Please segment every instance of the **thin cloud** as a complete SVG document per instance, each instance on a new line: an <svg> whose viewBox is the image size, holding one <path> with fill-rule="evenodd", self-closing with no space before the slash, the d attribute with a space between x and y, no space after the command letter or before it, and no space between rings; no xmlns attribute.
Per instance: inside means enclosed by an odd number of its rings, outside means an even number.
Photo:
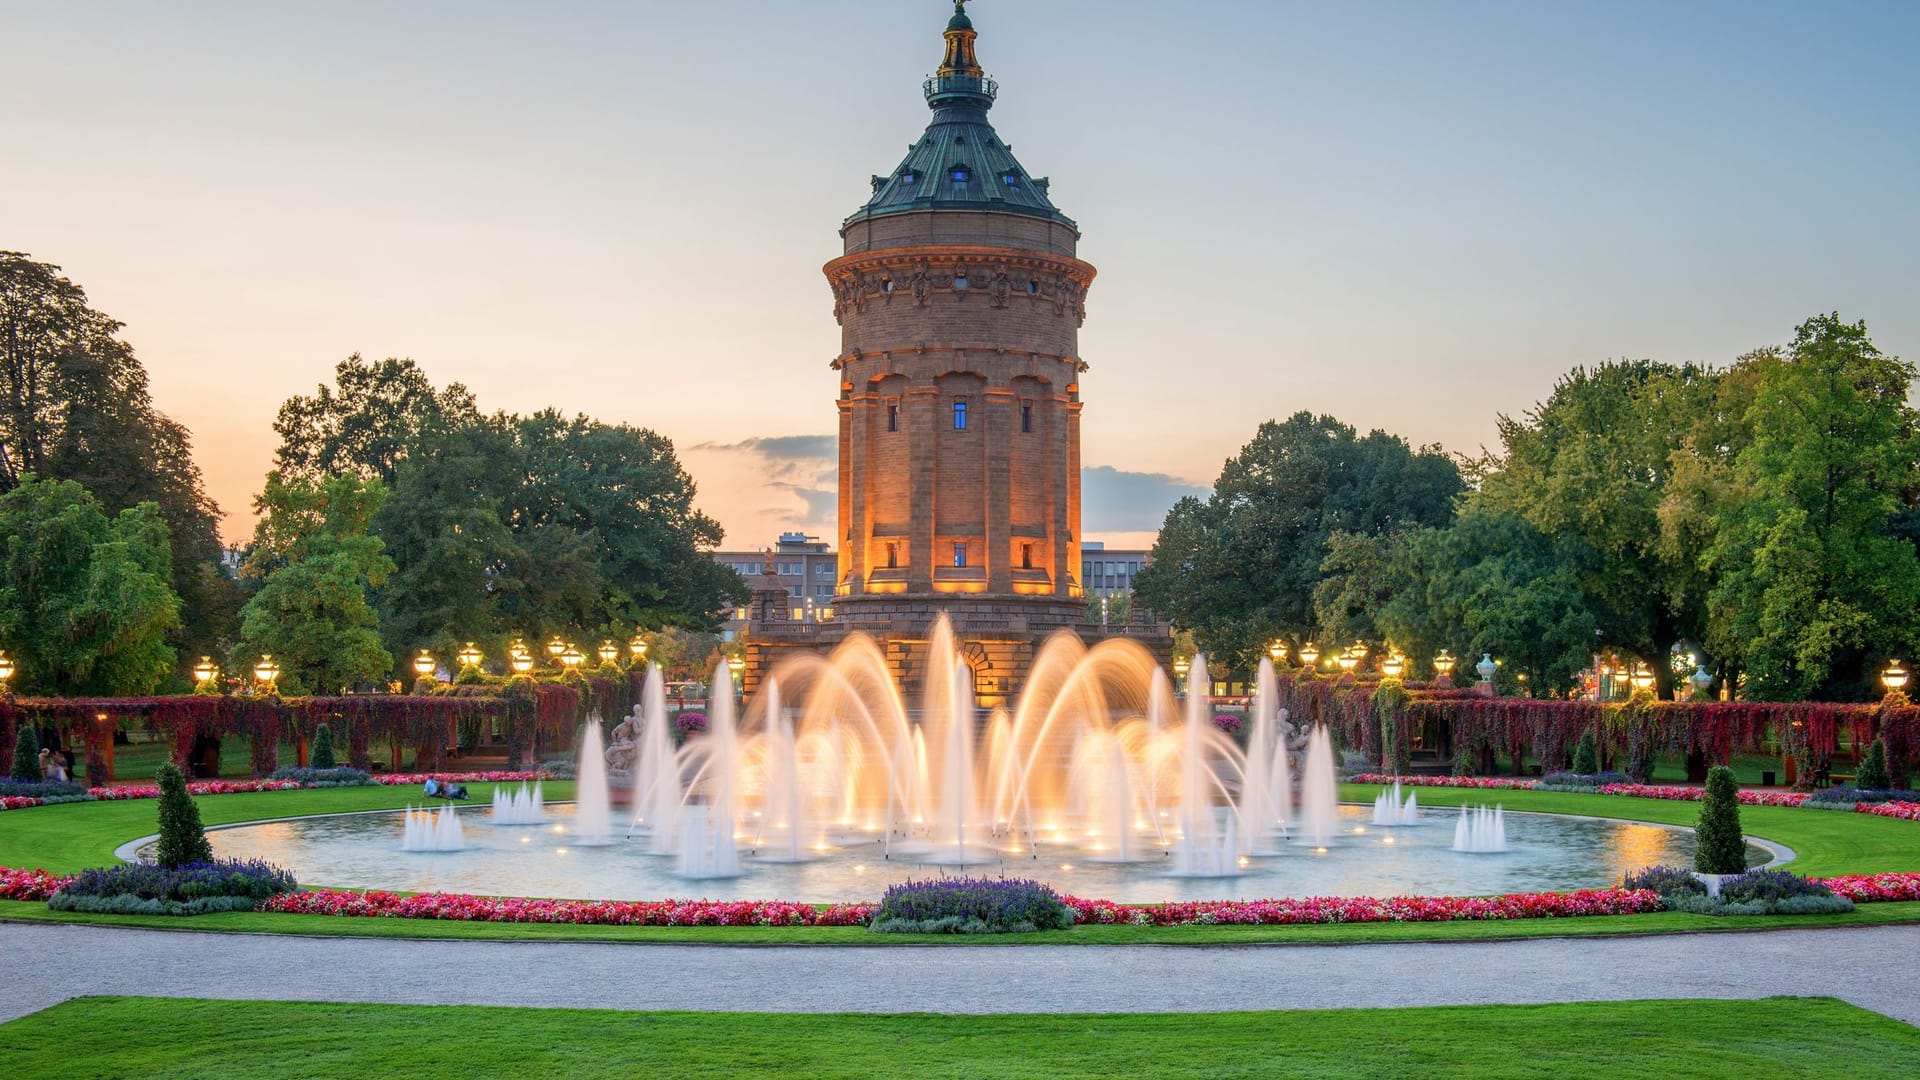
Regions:
<svg viewBox="0 0 1920 1080"><path fill-rule="evenodd" d="M1086 533L1157 533L1168 511L1180 498L1190 496L1205 497L1208 488L1169 474L1127 471L1108 466L1091 466L1082 469L1082 530Z"/></svg>

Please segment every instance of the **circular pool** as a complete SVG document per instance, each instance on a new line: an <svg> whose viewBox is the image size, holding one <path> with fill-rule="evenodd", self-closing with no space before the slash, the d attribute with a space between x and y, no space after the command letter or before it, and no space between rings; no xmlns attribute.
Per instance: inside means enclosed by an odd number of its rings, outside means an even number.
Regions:
<svg viewBox="0 0 1920 1080"><path fill-rule="evenodd" d="M819 903L872 900L893 882L955 873L1036 878L1063 892L1123 902L1322 896L1478 895L1613 886L1627 870L1659 863L1690 865L1695 838L1689 829L1624 821L1509 812L1505 817L1508 850L1497 855L1453 852L1456 811L1427 810L1421 824L1388 828L1370 824L1370 808L1342 806L1337 838L1323 848L1287 843L1274 854L1242 858L1240 874L1227 877L1174 877L1166 850L1150 846L1135 862L1105 862L1071 847L1041 844L1037 854L990 853L965 868L931 865L872 841L844 843L808 862L775 861L743 846L738 877L692 881L677 875L675 858L650 854L646 840L617 838L606 846L581 846L572 831L572 806L548 806L542 825L495 825L487 806L459 808L465 849L452 852L402 851L403 812L380 812L283 820L208 830L216 856L265 860L289 868L308 886L591 899L774 899ZM1752 848L1753 861L1765 862L1768 854Z"/></svg>

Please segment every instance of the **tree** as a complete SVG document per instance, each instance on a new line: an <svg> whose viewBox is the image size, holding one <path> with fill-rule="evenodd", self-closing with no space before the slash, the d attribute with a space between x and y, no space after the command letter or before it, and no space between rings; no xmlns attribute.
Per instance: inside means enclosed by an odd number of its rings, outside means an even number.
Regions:
<svg viewBox="0 0 1920 1080"><path fill-rule="evenodd" d="M383 677L392 669L393 658L382 646L369 592L383 583L394 567L378 538L367 534L368 523L387 492L382 482L341 475L318 486L285 480L271 472L258 505L263 514L245 573L262 579L262 585L243 608L240 647L247 655L272 654L282 668L281 686L289 692L334 692Z"/></svg>
<svg viewBox="0 0 1920 1080"><path fill-rule="evenodd" d="M1416 656L1430 656L1443 647L1460 654L1469 665L1482 653L1501 658L1506 672L1527 674L1532 685L1547 693L1566 690L1590 660L1597 623L1581 591L1579 566L1550 539L1519 516L1469 508L1449 528L1418 530L1396 549L1386 575L1394 591L1373 617L1384 635Z"/></svg>
<svg viewBox="0 0 1920 1080"><path fill-rule="evenodd" d="M1599 772L1596 738L1592 731L1588 730L1581 735L1572 758L1571 772L1583 775L1591 775Z"/></svg>
<svg viewBox="0 0 1920 1080"><path fill-rule="evenodd" d="M30 723L19 723L17 731L10 772L10 778L15 781L31 783L42 781L44 777L38 764L39 743Z"/></svg>
<svg viewBox="0 0 1920 1080"><path fill-rule="evenodd" d="M1178 627L1192 631L1212 657L1249 670L1275 636L1297 641L1315 632L1314 592L1321 580L1330 536L1341 532L1372 536L1407 528L1445 525L1464 486L1455 463L1435 448L1413 449L1403 440L1376 430L1364 437L1333 418L1302 412L1283 422L1266 422L1236 458L1227 461L1209 499L1183 498L1168 514L1149 565L1135 580L1135 596L1144 607L1169 615Z"/></svg>
<svg viewBox="0 0 1920 1080"><path fill-rule="evenodd" d="M1737 786L1732 769L1725 766L1715 766L1709 770L1696 828L1695 870L1708 874L1738 874L1746 869L1745 847L1740 817Z"/></svg>
<svg viewBox="0 0 1920 1080"><path fill-rule="evenodd" d="M1863 325L1823 314L1800 325L1787 351L1765 351L1743 360L1741 376L1754 384L1745 419L1753 434L1731 467L1732 486L1741 496L1722 509L1720 526L1702 560L1715 579L1709 637L1716 651L1747 671L1746 693L1760 699L1858 698L1866 694L1870 659L1909 651L1920 628L1920 562L1912 542L1898 533L1915 487L1916 415L1906 398L1916 373L1912 365L1878 352Z"/></svg>
<svg viewBox="0 0 1920 1080"><path fill-rule="evenodd" d="M282 405L272 426L283 441L276 455L276 469L285 480L315 483L342 474L392 483L420 433L430 424L452 425L478 416L471 393L457 383L437 391L414 360L392 358L370 363L356 352L336 367L334 387L321 383L311 397L294 396Z"/></svg>
<svg viewBox="0 0 1920 1080"><path fill-rule="evenodd" d="M318 771L336 768L336 758L329 726L325 723L317 724L309 758L310 767Z"/></svg>
<svg viewBox="0 0 1920 1080"><path fill-rule="evenodd" d="M89 306L85 293L53 266L14 252L0 252L0 493L22 484L30 474L44 480L73 480L87 488L111 514L152 502L169 529L171 588L182 600L181 622L172 639L191 653L212 652L231 628L238 605L237 587L222 568L218 507L207 497L186 429L154 409L145 371L129 345L118 337L123 325Z"/></svg>
<svg viewBox="0 0 1920 1080"><path fill-rule="evenodd" d="M158 838L156 861L163 867L172 868L194 862L212 862L213 855L205 833L197 806L188 793L184 775L178 766L169 760L159 767L156 777L160 790L158 805Z"/></svg>
<svg viewBox="0 0 1920 1080"><path fill-rule="evenodd" d="M113 695L150 693L174 669L176 655L167 638L178 627L180 602L170 587L170 554L166 526L153 503L142 503L110 519L90 493L73 481L39 481L29 474L0 498L0 637L15 648L21 686L50 695Z"/></svg>
<svg viewBox="0 0 1920 1080"><path fill-rule="evenodd" d="M1876 738L1871 744L1857 767L1854 787L1859 790L1886 790L1892 787L1892 781L1888 771L1886 749L1884 739Z"/></svg>
<svg viewBox="0 0 1920 1080"><path fill-rule="evenodd" d="M1669 654L1677 642L1702 638L1706 613L1694 552L1664 528L1662 515L1677 454L1704 414L1712 414L1719 375L1694 365L1675 366L1641 360L1578 368L1561 379L1548 399L1521 418L1499 417L1503 453L1483 463L1484 483L1470 502L1489 512L1514 514L1554 541L1576 573L1580 597L1600 633L1599 642L1639 657L1656 673L1662 693L1670 692Z"/></svg>

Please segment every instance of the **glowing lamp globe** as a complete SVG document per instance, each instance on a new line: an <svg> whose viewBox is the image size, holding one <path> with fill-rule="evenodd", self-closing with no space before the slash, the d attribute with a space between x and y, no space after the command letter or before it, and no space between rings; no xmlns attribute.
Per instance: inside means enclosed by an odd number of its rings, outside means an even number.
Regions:
<svg viewBox="0 0 1920 1080"><path fill-rule="evenodd" d="M468 642L457 654L457 659L463 668L478 668L484 656L473 642Z"/></svg>
<svg viewBox="0 0 1920 1080"><path fill-rule="evenodd" d="M1268 650L1271 661L1276 665L1284 663L1288 650L1286 645L1281 641L1277 639L1270 643Z"/></svg>
<svg viewBox="0 0 1920 1080"><path fill-rule="evenodd" d="M617 660L620 654L620 650L610 638L603 641L598 648L597 653L602 662L606 664L612 664Z"/></svg>
<svg viewBox="0 0 1920 1080"><path fill-rule="evenodd" d="M8 682L16 672L16 666L3 650L0 650L0 685Z"/></svg>
<svg viewBox="0 0 1920 1080"><path fill-rule="evenodd" d="M1449 651L1444 649L1433 659L1433 667L1439 677L1445 678L1450 676L1457 663L1457 659L1451 655Z"/></svg>
<svg viewBox="0 0 1920 1080"><path fill-rule="evenodd" d="M510 666L517 675L526 675L533 671L536 663L530 653L522 652L514 654L510 657Z"/></svg>
<svg viewBox="0 0 1920 1080"><path fill-rule="evenodd" d="M557 660L561 659L568 649L570 645L557 635L546 646L548 653Z"/></svg>
<svg viewBox="0 0 1920 1080"><path fill-rule="evenodd" d="M648 650L648 643L637 633L628 643L629 652L633 662L637 664L644 660Z"/></svg>
<svg viewBox="0 0 1920 1080"><path fill-rule="evenodd" d="M193 669L193 673L198 684L203 685L211 684L218 677L219 669L209 656L203 656Z"/></svg>
<svg viewBox="0 0 1920 1080"><path fill-rule="evenodd" d="M1389 678L1398 678L1405 669L1405 659L1397 653L1392 653L1381 662L1381 673Z"/></svg>
<svg viewBox="0 0 1920 1080"><path fill-rule="evenodd" d="M1910 676L1908 670L1903 667L1898 659L1892 661L1881 675L1881 681L1888 691L1901 691L1907 685Z"/></svg>
<svg viewBox="0 0 1920 1080"><path fill-rule="evenodd" d="M564 643L559 658L560 662L569 670L577 669L585 660L585 655L576 645Z"/></svg>
<svg viewBox="0 0 1920 1080"><path fill-rule="evenodd" d="M1301 647L1298 652L1299 659L1303 665L1310 668L1320 659L1320 652L1314 644L1310 642Z"/></svg>
<svg viewBox="0 0 1920 1080"><path fill-rule="evenodd" d="M270 686L277 681L278 676L281 672L279 665L273 660L270 654L264 654L253 668L254 676L259 683L265 686Z"/></svg>

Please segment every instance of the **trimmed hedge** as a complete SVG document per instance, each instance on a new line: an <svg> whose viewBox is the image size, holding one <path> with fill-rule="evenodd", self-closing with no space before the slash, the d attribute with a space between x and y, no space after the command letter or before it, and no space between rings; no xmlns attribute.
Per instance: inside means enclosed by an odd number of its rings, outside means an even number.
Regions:
<svg viewBox="0 0 1920 1080"><path fill-rule="evenodd" d="M1025 879L949 878L898 884L885 891L870 928L880 933L956 933L963 934L1018 933L1071 928L1074 920L1072 911L1048 885Z"/></svg>

